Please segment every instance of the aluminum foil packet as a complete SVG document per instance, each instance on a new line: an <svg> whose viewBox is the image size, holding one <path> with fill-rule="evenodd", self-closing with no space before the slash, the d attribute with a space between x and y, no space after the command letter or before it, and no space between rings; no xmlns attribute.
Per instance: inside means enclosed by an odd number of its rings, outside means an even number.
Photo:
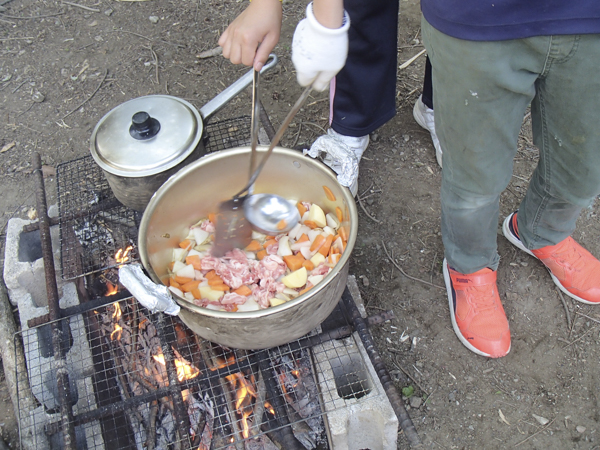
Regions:
<svg viewBox="0 0 600 450"><path fill-rule="evenodd" d="M154 313L159 312L163 312L170 315L178 315L180 308L173 299L167 287L163 285L156 284L144 274L142 267L138 264L128 264L119 268L119 280L140 303Z"/></svg>
<svg viewBox="0 0 600 450"><path fill-rule="evenodd" d="M338 182L345 187L350 187L358 177L358 173L359 162L353 150L334 135L327 134L316 139L309 150L304 149L303 154L320 160L335 171L337 175Z"/></svg>

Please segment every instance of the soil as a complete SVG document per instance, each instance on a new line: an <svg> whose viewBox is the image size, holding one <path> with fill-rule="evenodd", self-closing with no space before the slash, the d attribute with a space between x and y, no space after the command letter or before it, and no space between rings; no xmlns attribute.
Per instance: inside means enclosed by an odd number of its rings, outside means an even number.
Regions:
<svg viewBox="0 0 600 450"><path fill-rule="evenodd" d="M406 68L398 71L397 116L371 136L371 144L361 163L359 183L359 233L349 271L356 276L369 314L393 309L395 320L372 330L379 351L399 390L411 395L404 401L422 441L430 448L463 449L518 447L540 449L595 449L600 445L600 310L563 298L539 262L512 247L499 231L498 242L502 259L498 274L499 290L511 325L512 348L508 356L494 361L473 354L458 341L451 326L441 267L444 252L441 239L439 191L441 176L429 134L413 121L412 108L422 86L425 59L422 55ZM233 65L220 56L200 59L197 54L215 48L221 31L247 5L241 0L126 1L82 0L57 2L45 0L11 0L0 15L0 124L0 172L2 179L0 230L3 234L10 217L26 218L35 212L34 179L31 168L32 154L39 152L45 167L48 205L56 203L55 166L89 154L89 139L95 125L107 111L130 99L147 94L168 94L183 98L199 108L249 69ZM282 37L274 52L281 58L277 67L262 79L262 99L271 120L276 128L300 93L290 59L290 43L295 24L304 14L305 2L285 2ZM314 93L282 141L285 147L307 146L328 127L328 93ZM514 167L514 177L500 200L502 217L518 208L539 153L531 142L530 123L526 117ZM421 51L418 0L402 0L397 58L401 64ZM596 255L600 255L598 203L583 212L574 237ZM18 444L16 422L3 380L0 384L0 423L3 438L15 449ZM251 113L249 88L213 117L210 122ZM408 448L404 435L399 433L398 448Z"/></svg>

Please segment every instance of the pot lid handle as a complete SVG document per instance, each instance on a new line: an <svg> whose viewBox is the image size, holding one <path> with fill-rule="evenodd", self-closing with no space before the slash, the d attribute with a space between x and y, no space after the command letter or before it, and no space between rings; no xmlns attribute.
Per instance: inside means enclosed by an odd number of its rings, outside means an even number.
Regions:
<svg viewBox="0 0 600 450"><path fill-rule="evenodd" d="M145 140L150 139L155 136L161 129L160 123L157 119L153 118L145 111L136 112L132 117L132 123L129 129L129 132L132 137L137 140Z"/></svg>

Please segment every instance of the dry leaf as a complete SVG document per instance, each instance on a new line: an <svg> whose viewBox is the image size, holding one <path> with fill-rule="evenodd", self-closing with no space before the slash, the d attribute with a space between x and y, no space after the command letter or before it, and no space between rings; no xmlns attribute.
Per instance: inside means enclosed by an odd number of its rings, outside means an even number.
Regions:
<svg viewBox="0 0 600 450"><path fill-rule="evenodd" d="M537 414L532 414L532 415L538 422L539 423L543 426L545 426L549 421L549 420L541 416L535 415Z"/></svg>
<svg viewBox="0 0 600 450"><path fill-rule="evenodd" d="M38 215L36 209L32 208L31 208L27 211L27 215L30 220L34 220L37 219Z"/></svg>
<svg viewBox="0 0 600 450"><path fill-rule="evenodd" d="M3 153L9 150L15 146L17 144L14 141L10 143L3 146L1 150L0 148L0 153Z"/></svg>
<svg viewBox="0 0 600 450"><path fill-rule="evenodd" d="M510 424L505 417L500 408L498 411L501 421L510 426Z"/></svg>
<svg viewBox="0 0 600 450"><path fill-rule="evenodd" d="M218 46L210 50L205 51L200 53L196 55L197 58L202 59L213 57L222 54L222 47Z"/></svg>

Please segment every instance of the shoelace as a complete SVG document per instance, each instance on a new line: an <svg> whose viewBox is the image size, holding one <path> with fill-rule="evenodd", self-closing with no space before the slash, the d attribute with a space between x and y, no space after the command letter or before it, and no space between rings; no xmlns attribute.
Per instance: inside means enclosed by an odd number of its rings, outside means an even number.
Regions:
<svg viewBox="0 0 600 450"><path fill-rule="evenodd" d="M472 305L477 312L478 313L491 313L496 307L495 297L492 290L491 294L489 288L482 286L474 286L466 289L465 293L470 295ZM471 291L475 291L475 294L471 294Z"/></svg>
<svg viewBox="0 0 600 450"><path fill-rule="evenodd" d="M561 249L557 249L557 251L551 254L551 258L552 257L562 263L566 266L573 269L578 270L582 269L586 264L585 260L581 254L575 246L570 245L566 245Z"/></svg>

